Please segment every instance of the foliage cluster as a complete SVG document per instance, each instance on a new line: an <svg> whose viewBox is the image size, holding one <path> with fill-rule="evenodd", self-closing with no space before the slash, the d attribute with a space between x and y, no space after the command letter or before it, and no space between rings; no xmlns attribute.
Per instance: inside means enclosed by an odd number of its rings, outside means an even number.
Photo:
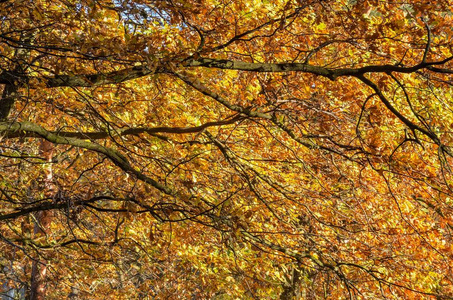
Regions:
<svg viewBox="0 0 453 300"><path fill-rule="evenodd" d="M451 299L453 295L453 172L453 80L453 5L452 1L302 0L227 1L223 0L0 0L0 291L6 296L36 299L123 299L279 299Z"/></svg>

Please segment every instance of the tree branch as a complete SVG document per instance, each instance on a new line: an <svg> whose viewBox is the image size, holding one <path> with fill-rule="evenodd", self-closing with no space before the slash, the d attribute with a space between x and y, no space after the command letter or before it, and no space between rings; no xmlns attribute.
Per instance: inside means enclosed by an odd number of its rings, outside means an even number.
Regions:
<svg viewBox="0 0 453 300"><path fill-rule="evenodd" d="M68 207L68 202L64 201L58 202L53 201L31 207L18 209L17 211L11 213L0 215L0 221L11 219L15 219L21 216L27 215L31 213L41 211L54 210L63 209ZM75 201L71 202L71 205L74 206L84 205L95 202L101 200L114 200L114 198L107 196L98 196L100 197L95 197L88 200Z"/></svg>
<svg viewBox="0 0 453 300"><path fill-rule="evenodd" d="M406 67L394 65L373 65L357 68L349 68L331 69L312 65L305 63L255 63L232 60L222 59L200 58L188 60L184 63L184 67L201 67L225 69L255 72L289 72L291 71L309 73L325 77L334 80L339 77L344 76L353 76L358 77L366 73L387 73L391 72L404 73L412 73L425 68L435 72L434 65L441 65L453 59L453 56L440 61L432 62L423 62L411 67Z"/></svg>
<svg viewBox="0 0 453 300"><path fill-rule="evenodd" d="M130 165L126 157L116 150L115 149L106 147L89 141L70 137L65 137L51 132L36 124L29 122L0 122L0 132L7 134L10 132L14 133L19 132L31 133L39 137L43 138L54 144L60 144L69 145L94 151L103 154L111 160L116 165L124 171L137 177L138 179L151 185L162 192L168 195L176 195L175 191L168 187L145 175Z"/></svg>
<svg viewBox="0 0 453 300"><path fill-rule="evenodd" d="M342 76L353 76L358 77L366 73L387 73L391 72L404 73L412 73L422 69L428 69L433 72L446 73L450 73L450 69L441 69L432 67L436 65L442 65L449 61L453 60L453 56L440 61L432 62L423 62L411 67L406 67L394 65L373 65L357 68L349 68L331 69L323 67L311 65L306 63L256 63L239 61L235 60L204 58L203 57L174 61L175 64L181 63L181 67L197 67L214 68L255 72L299 72L308 73L328 78L332 80ZM137 66L108 73L103 73L80 75L58 75L53 77L37 78L49 87L60 87L64 86L79 87L91 87L109 84L115 84L153 74L167 73L171 73L168 67L164 63L154 66ZM7 84L11 82L12 75L8 72L2 72L0 75L0 84ZM20 77L25 75L16 75Z"/></svg>
<svg viewBox="0 0 453 300"><path fill-rule="evenodd" d="M338 151L321 145L319 145L308 139L304 140L296 135L294 132L274 115L272 115L244 108L241 106L232 104L220 95L214 92L207 87L203 84L197 79L191 77L187 72L182 71L180 72L173 72L174 75L183 81L187 84L200 92L205 95L215 100L231 110L242 114L252 118L259 118L272 121L271 122L275 125L288 134L293 140L306 147L310 149L320 149L328 151L337 154L346 158L350 160L350 158Z"/></svg>
<svg viewBox="0 0 453 300"><path fill-rule="evenodd" d="M120 129L116 130L115 133L122 137L130 135L136 135L144 133L152 134L161 133L184 134L195 133L200 132L209 127L220 126L232 124L240 120L244 119L244 116L236 115L232 118L215 122L208 122L199 126L191 127L143 127ZM88 139L92 140L108 138L112 136L112 132L80 132L58 131L52 131L51 133L55 134L61 137L69 138ZM31 137L40 137L39 133L28 131L6 131L4 134L4 138Z"/></svg>
<svg viewBox="0 0 453 300"><path fill-rule="evenodd" d="M357 77L364 83L373 89L375 93L386 107L402 122L412 130L416 130L422 133L431 139L436 144L440 145L440 141L438 137L433 133L419 126L408 119L403 115L394 107L392 105L385 96L376 84L364 76Z"/></svg>

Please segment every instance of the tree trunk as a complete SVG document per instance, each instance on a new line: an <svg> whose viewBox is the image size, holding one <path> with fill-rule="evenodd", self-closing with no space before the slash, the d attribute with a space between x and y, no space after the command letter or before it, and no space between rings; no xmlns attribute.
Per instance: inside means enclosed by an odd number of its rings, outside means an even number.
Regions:
<svg viewBox="0 0 453 300"><path fill-rule="evenodd" d="M45 300L46 288L45 282L47 270L46 261L39 257L37 257L32 266L30 300ZM46 198L51 198L55 193L55 187L53 183L52 160L53 144L43 139L40 146L40 154L45 157L48 164L45 171L46 172L43 187ZM34 232L35 238L47 235L51 221L51 211L42 211L36 214L36 222L34 228Z"/></svg>

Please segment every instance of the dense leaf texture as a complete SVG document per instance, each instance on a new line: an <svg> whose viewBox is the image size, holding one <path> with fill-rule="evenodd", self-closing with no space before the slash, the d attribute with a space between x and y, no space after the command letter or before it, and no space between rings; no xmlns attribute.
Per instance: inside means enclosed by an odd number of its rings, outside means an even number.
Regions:
<svg viewBox="0 0 453 300"><path fill-rule="evenodd" d="M453 189L453 93L453 3L442 1L399 1L309 0L261 1L33 0L0 0L0 274L1 292L16 297L102 299L124 298L189 299L295 299L440 299L453 297Z"/></svg>

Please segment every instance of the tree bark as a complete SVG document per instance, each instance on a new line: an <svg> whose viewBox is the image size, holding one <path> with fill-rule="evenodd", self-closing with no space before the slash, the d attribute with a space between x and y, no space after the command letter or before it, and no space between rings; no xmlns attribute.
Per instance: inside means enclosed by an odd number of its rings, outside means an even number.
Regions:
<svg viewBox="0 0 453 300"><path fill-rule="evenodd" d="M9 84L5 84L0 101L0 121L2 121L6 120L13 106L15 99L17 96L17 91L18 87L11 83Z"/></svg>

